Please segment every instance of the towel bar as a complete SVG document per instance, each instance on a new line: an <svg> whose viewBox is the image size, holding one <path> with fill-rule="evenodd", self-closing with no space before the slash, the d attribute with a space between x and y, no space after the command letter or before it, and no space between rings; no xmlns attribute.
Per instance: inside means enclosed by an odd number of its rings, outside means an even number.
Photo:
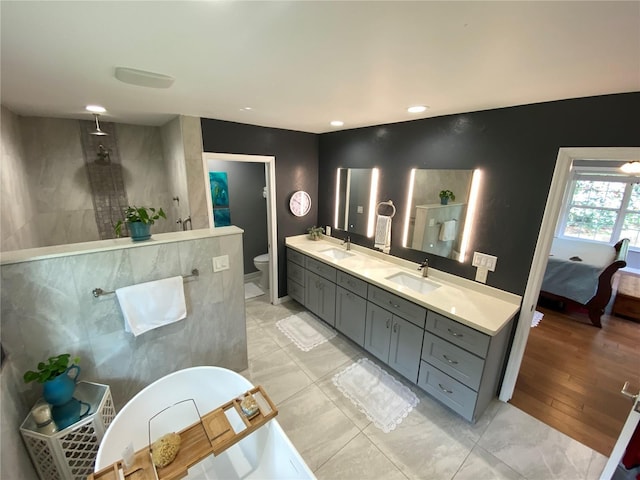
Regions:
<svg viewBox="0 0 640 480"><path fill-rule="evenodd" d="M97 298L104 295L113 294L116 292L114 291L105 291L100 288L96 288L92 290L93 297ZM200 276L199 275L199 270L194 268L191 272L191 274L183 276L183 279Z"/></svg>

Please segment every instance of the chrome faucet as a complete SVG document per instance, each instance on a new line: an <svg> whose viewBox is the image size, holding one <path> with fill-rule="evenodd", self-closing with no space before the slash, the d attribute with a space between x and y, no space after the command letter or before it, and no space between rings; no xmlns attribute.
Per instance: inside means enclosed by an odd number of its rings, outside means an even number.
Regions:
<svg viewBox="0 0 640 480"><path fill-rule="evenodd" d="M342 244L345 245L346 243L346 250L349 251L351 250L351 245L350 236L348 236L343 240Z"/></svg>
<svg viewBox="0 0 640 480"><path fill-rule="evenodd" d="M189 216L184 219L182 224L183 230L184 231L193 229L192 228L192 221L190 216ZM188 223L188 228L187 226Z"/></svg>
<svg viewBox="0 0 640 480"><path fill-rule="evenodd" d="M422 271L422 277L428 277L428 275L429 261L427 257L419 266L418 269Z"/></svg>

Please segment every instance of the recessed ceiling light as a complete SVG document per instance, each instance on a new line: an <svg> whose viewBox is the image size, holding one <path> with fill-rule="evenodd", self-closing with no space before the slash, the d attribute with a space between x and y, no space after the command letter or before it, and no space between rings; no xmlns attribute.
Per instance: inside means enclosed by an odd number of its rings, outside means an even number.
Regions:
<svg viewBox="0 0 640 480"><path fill-rule="evenodd" d="M421 113L427 110L428 107L427 107L423 105L414 105L416 106L411 106L406 110L410 113Z"/></svg>
<svg viewBox="0 0 640 480"><path fill-rule="evenodd" d="M88 105L84 108L88 111L94 113L105 113L106 111L107 110L103 107L98 105Z"/></svg>
<svg viewBox="0 0 640 480"><path fill-rule="evenodd" d="M251 111L252 109L252 107L243 107L239 109L242 111Z"/></svg>
<svg viewBox="0 0 640 480"><path fill-rule="evenodd" d="M330 122L331 126L338 127L340 127L344 125L344 122L339 120L334 120Z"/></svg>

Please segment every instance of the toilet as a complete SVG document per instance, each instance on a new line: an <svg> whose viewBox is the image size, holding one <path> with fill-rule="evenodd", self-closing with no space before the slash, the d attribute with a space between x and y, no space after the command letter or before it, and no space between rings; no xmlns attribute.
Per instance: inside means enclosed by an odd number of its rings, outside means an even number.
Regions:
<svg viewBox="0 0 640 480"><path fill-rule="evenodd" d="M266 292L269 288L269 264L270 262L268 253L259 255L254 258L254 264L257 269L261 272L260 283L260 287Z"/></svg>

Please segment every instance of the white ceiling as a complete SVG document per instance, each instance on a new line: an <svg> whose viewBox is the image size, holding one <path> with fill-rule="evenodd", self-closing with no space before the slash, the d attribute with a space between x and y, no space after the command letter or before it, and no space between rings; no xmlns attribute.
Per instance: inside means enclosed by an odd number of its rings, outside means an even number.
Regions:
<svg viewBox="0 0 640 480"><path fill-rule="evenodd" d="M640 91L640 1L535 2L322 2L128 1L35 2L2 0L0 4L1 28L1 103L18 114L90 119L83 106L96 103L107 107L106 121L160 125L176 113L319 133L337 130L328 123L336 118L345 121L344 129L456 113L585 96ZM168 89L144 88L118 82L113 73L116 66L131 67L174 76L176 82ZM405 108L416 103L431 106L426 113L409 115Z"/></svg>

